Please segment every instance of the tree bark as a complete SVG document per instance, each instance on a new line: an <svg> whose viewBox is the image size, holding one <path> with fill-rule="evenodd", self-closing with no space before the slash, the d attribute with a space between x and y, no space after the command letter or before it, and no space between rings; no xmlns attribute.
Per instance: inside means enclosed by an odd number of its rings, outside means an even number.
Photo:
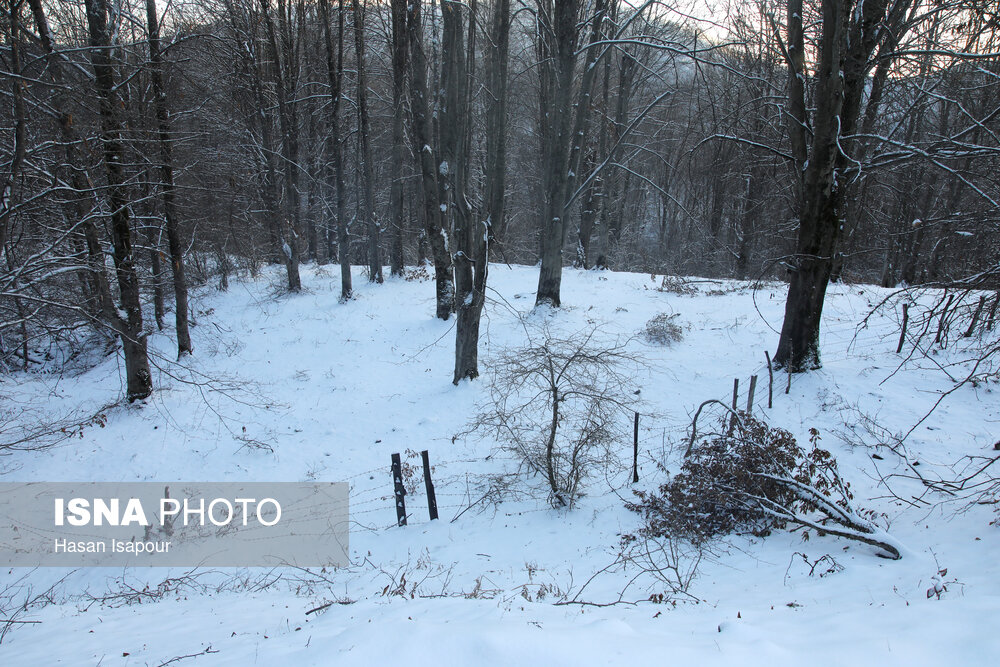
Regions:
<svg viewBox="0 0 1000 667"><path fill-rule="evenodd" d="M491 30L492 49L489 53L487 80L490 103L487 114L487 122L492 140L488 142L488 151L495 150L497 154L487 156L485 221L478 225L473 212L465 209L465 183L468 166L468 134L463 139L462 159L456 166L463 171L455 175L456 197L459 211L456 238L458 249L455 268L457 298L456 353L453 382L457 384L463 379L478 378L478 338L487 282L492 220L503 218L506 87L507 57L509 44L510 0L500 0L495 4ZM461 96L467 99L470 93L475 51L474 46L476 0L471 1L468 30L467 74L462 85ZM464 129L467 134L472 125L467 119ZM454 2L454 11L458 14L460 5ZM452 113L461 113L462 109L454 109Z"/></svg>
<svg viewBox="0 0 1000 667"><path fill-rule="evenodd" d="M439 165L433 150L428 103L427 74L427 62L422 42L422 1L411 0L407 7L407 34L410 58L409 90L412 116L411 131L413 146L420 170L426 237L431 250L435 271L436 305L436 317L447 321L454 309L454 285L445 214L447 206L441 199L438 177Z"/></svg>
<svg viewBox="0 0 1000 667"><path fill-rule="evenodd" d="M599 49L587 47L584 67L574 113L573 96L577 44L580 29L577 20L579 0L557 0L554 4L546 0L538 2L539 16L539 55L542 62L541 69L540 111L543 202L540 222L541 264L535 305L561 306L562 255L566 228L566 216L572 190L581 161L586 124ZM591 22L591 45L598 40L605 15L606 0L597 0Z"/></svg>
<svg viewBox="0 0 1000 667"><path fill-rule="evenodd" d="M147 352L147 342L143 328L139 284L135 270L123 165L125 156L121 137L122 123L118 115L120 101L114 79L114 67L110 54L111 41L107 15L107 0L85 0L90 42L92 49L91 57L102 125L102 148L108 184L108 194L115 265L120 294L121 308L126 316L116 318L124 353L126 368L126 396L129 402L148 397L153 391Z"/></svg>
<svg viewBox="0 0 1000 667"><path fill-rule="evenodd" d="M301 291L301 280L299 271L300 257L299 243L301 206L298 186L299 146L296 104L292 98L297 74L297 47L291 34L292 28L288 0L277 0L278 22L272 19L270 11L270 0L261 0L261 8L265 26L273 80L275 84L284 163L285 202L284 211L279 224L281 247L286 266L289 292Z"/></svg>
<svg viewBox="0 0 1000 667"><path fill-rule="evenodd" d="M350 237L346 210L345 185L343 175L343 164L339 125L339 112L343 71L344 0L339 0L338 15L338 34L336 52L334 46L329 14L329 0L319 0L319 4L324 28L330 96L330 103L327 107L329 116L329 129L326 148L331 158L334 183L328 185L336 191L338 254L341 272L341 294L340 301L344 302L351 299L353 294L350 258Z"/></svg>
<svg viewBox="0 0 1000 667"><path fill-rule="evenodd" d="M372 157L370 145L370 126L367 100L368 96L365 67L364 28L364 17L359 0L352 0L352 8L357 66L357 105L359 128L359 145L360 149L363 204L362 208L365 220L368 238L369 281L379 283L383 283L382 264L380 246L380 227L375 209L373 192L374 184Z"/></svg>
<svg viewBox="0 0 1000 667"><path fill-rule="evenodd" d="M407 0L391 0L391 42L393 95L392 148L390 199L392 221L390 231L390 273L394 276L403 276L404 252L403 243L405 227L403 169L405 154L404 134L405 116L404 100L407 59L406 12Z"/></svg>
<svg viewBox="0 0 1000 667"><path fill-rule="evenodd" d="M184 268L183 245L178 227L179 223L175 201L175 191L169 117L163 83L163 66L160 45L160 34L155 0L146 0L148 39L150 58L150 73L157 125L160 156L161 191L164 209L164 217L171 263L175 301L175 323L179 358L192 353L193 349L189 331L189 320L188 291Z"/></svg>
<svg viewBox="0 0 1000 667"><path fill-rule="evenodd" d="M809 155L805 154L806 118L803 84L802 0L788 0L789 95L789 134L801 189L797 254L792 271L781 334L774 360L777 366L800 372L820 367L820 326L825 295L835 263L838 239L842 230L845 200L843 174L850 164L848 138L854 134L871 66L871 54L880 40L879 31L884 29L887 0L868 0L854 12L852 2L841 0L823 0L821 11L822 30L815 76L817 83Z"/></svg>

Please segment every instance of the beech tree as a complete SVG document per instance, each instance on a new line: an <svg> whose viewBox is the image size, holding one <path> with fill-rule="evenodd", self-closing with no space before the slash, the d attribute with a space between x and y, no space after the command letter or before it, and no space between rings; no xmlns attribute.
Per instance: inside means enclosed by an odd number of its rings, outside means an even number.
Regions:
<svg viewBox="0 0 1000 667"><path fill-rule="evenodd" d="M565 241L567 209L580 165L584 134L599 50L594 48L585 48L585 63L578 88L575 77L581 26L589 22L591 43L597 42L606 13L606 0L596 0L593 14L583 24L577 19L582 5L576 0L555 1L541 0L537 3L537 44L540 74L539 106L543 201L539 225L541 242L540 251L541 265L535 305L559 306L561 302L562 253Z"/></svg>
<svg viewBox="0 0 1000 667"><path fill-rule="evenodd" d="M341 144L339 111L341 99L341 89L343 74L344 0L339 0L337 23L337 37L335 50L329 10L329 0L319 0L320 13L326 49L326 60L329 90L328 119L328 132L325 146L331 162L330 168L326 171L330 187L336 194L337 245L341 274L341 301L348 301L353 295L349 243L349 225L346 212L346 188L343 174L344 170ZM328 231L328 247L332 249L333 231Z"/></svg>
<svg viewBox="0 0 1000 667"><path fill-rule="evenodd" d="M298 104L295 97L299 73L299 61L301 41L294 22L302 20L302 6L296 13L290 0L277 0L276 19L272 16L270 0L260 0L261 10L270 65L268 69L275 87L283 162L284 186L284 207L278 225L281 250L286 264L289 290L295 293L301 289L301 280L299 271L300 255L299 239L301 235L301 198L299 188L299 151Z"/></svg>
<svg viewBox="0 0 1000 667"><path fill-rule="evenodd" d="M107 184L115 267L120 296L121 309L126 315L113 317L112 322L122 342L126 367L126 396L130 402L148 397L152 392L152 379L148 360L146 335L144 331L138 278L136 274L125 182L124 167L125 155L122 140L123 122L119 115L121 105L117 90L111 52L112 41L108 23L108 0L85 0L91 50L90 58L94 72L94 84L98 96L102 130L101 141Z"/></svg>
<svg viewBox="0 0 1000 667"><path fill-rule="evenodd" d="M391 21L389 38L392 63L392 155L390 167L390 200L391 216L390 267L391 275L402 276L404 267L404 251L405 221L403 171L404 161L407 157L404 139L405 123L405 102L404 97L406 85L407 50L406 16L407 0L390 0Z"/></svg>
<svg viewBox="0 0 1000 667"><path fill-rule="evenodd" d="M952 136L945 134L926 148L914 147L910 142L874 135L876 120L884 109L883 92L891 73L907 74L911 59L927 63L926 57L943 59L942 65L959 63L966 59L996 59L977 44L978 35L962 47L949 42L949 23L954 34L962 34L976 9L943 3L927 6L915 0L821 0L819 7L814 63L808 58L803 0L786 0L786 39L781 45L788 69L787 130L797 189L798 240L795 255L789 263L790 281L783 324L775 358L776 364L798 372L820 367L820 325L826 291L838 261L839 245L847 216L861 212L847 200L853 182L881 164L921 160L956 176L955 185L970 185L995 206L995 201L948 163L995 153L995 147L987 147L973 132L995 113L992 108L980 117L974 109L961 112L970 117L966 128ZM939 36L930 43L919 41L922 29ZM813 87L811 106L807 100L807 87ZM937 95L943 107L952 101Z"/></svg>
<svg viewBox="0 0 1000 667"><path fill-rule="evenodd" d="M375 209L374 190L374 176L372 161L371 140L365 58L364 14L358 0L352 0L352 8L357 68L357 99L359 152L361 163L361 197L363 215L365 220L368 238L369 281L383 283L381 254L380 249L380 227Z"/></svg>
<svg viewBox="0 0 1000 667"><path fill-rule="evenodd" d="M155 0L146 0L147 25L150 62L150 72L156 119L160 161L159 168L162 181L160 185L171 264L175 302L175 316L178 356L181 357L193 351L188 324L188 291L184 268L183 245L178 226L178 214L175 201L176 197L169 116L163 82L163 65L160 44L160 31L156 4Z"/></svg>
<svg viewBox="0 0 1000 667"><path fill-rule="evenodd" d="M142 306L161 329L173 293L180 356L191 349L185 290L243 271L256 278L266 263L281 264L290 292L299 287L299 261L339 260L341 299L352 298L351 258L377 278L385 251L394 276L407 264L432 259L436 317L456 317L455 381L479 374L478 343L490 258L540 267L536 304L559 305L564 250L572 250L577 267L729 278L791 280L777 361L796 372L818 366L823 297L829 280L951 287L981 275L992 290L1000 238L1000 107L1000 49L995 4L982 0L765 0L738 6L706 34L702 21L657 0L633 4L607 0L350 3L340 0L211 0L168 7L154 2L89 2L104 18L93 35L86 4L10 0L0 14L0 369L32 371L108 337L122 338L134 397L142 396Z"/></svg>
<svg viewBox="0 0 1000 667"><path fill-rule="evenodd" d="M456 281L459 305L456 329L456 361L453 381L457 384L463 378L473 379L479 375L478 360L478 344L481 316L485 301L491 245L496 227L502 227L505 214L506 154L508 68L510 38L511 10L509 0L498 0L494 5L493 15L490 21L486 78L487 84L486 124L487 128L484 206L480 216L466 215L456 235L460 256L456 263Z"/></svg>
<svg viewBox="0 0 1000 667"><path fill-rule="evenodd" d="M418 0L411 0L407 7L407 38L410 59L409 93L412 117L410 127L413 149L419 164L425 231L428 243L431 249L435 272L436 317L445 320L449 319L455 304L453 269L447 229L447 203L443 201L439 181L441 162L436 156L432 134L427 81L427 61L423 41L422 2Z"/></svg>

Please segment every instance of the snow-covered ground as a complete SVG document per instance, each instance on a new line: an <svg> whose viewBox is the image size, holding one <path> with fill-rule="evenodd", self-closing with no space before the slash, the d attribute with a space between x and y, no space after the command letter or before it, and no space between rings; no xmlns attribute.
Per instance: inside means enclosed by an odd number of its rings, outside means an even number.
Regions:
<svg viewBox="0 0 1000 667"><path fill-rule="evenodd" d="M378 287L355 275L356 299L340 305L336 271L304 266L302 294L279 294L280 274L234 283L229 293L202 290L193 299L195 357L176 365L169 336L153 334L157 392L143 406L109 408L104 426L94 423L44 452L14 452L0 458L1 481L350 481L352 567L319 573L294 570L9 570L0 577L0 604L19 621L0 642L0 663L12 665L573 664L644 664L696 660L698 664L996 664L1000 638L990 630L1000 609L1000 534L992 507L952 503L906 504L894 498L879 477L903 471L890 453L846 441L852 426L870 417L894 433L909 431L953 384L942 370L975 340L953 344L933 358L916 357L897 371L898 320L892 307L857 326L888 292L868 286L831 285L824 320L822 370L794 378L786 396L784 375L775 380L774 407L768 410L765 350L773 351L783 312L784 286L700 281L695 295L659 291L660 276L565 270L559 311L532 313L537 268L493 266L481 342L482 379L453 386L454 324L433 319L433 282L394 280ZM540 480L526 475L509 482L517 463L488 440L461 436L487 395L491 357L526 343L521 318L573 334L597 325L606 339L632 337L659 313L677 313L684 339L669 347L629 342L646 363L633 380L641 398L640 489L655 489L664 478L656 463L676 471L693 410L709 397L729 401L734 377L741 380L741 405L750 375L759 375L754 412L805 442L815 426L855 490L857 505L878 511L904 552L901 561L883 560L870 547L838 539L779 532L766 538L732 537L704 553L686 594L674 593L652 573L614 566L622 534L636 532L640 517L622 507L631 494L631 440L618 447L621 465L592 476L574 510L550 510ZM963 456L992 452L1000 409L994 386L979 384L953 392L905 441L912 458L939 474ZM32 425L95 412L121 397L119 359L113 355L83 374L15 376L0 383L3 414ZM389 460L398 451L410 466L409 526L396 528ZM417 451L429 449L442 520L428 522ZM890 490L905 498L921 492L916 483L897 477ZM11 608L50 589L53 604ZM681 570L693 568L695 551L682 547ZM926 594L936 584L945 586L939 597ZM649 602L659 592L675 602Z"/></svg>

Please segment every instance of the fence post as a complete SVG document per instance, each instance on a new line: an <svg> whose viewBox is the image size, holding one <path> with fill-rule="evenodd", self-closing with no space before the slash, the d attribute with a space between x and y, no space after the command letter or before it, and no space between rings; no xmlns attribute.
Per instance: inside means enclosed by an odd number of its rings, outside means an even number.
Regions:
<svg viewBox="0 0 1000 667"><path fill-rule="evenodd" d="M756 385L757 381L757 375L753 375L750 379L750 385L748 394L747 405L746 409L748 413L752 413L753 409L753 403L755 392Z"/></svg>
<svg viewBox="0 0 1000 667"><path fill-rule="evenodd" d="M639 412L634 412L634 437L633 460L633 483L637 483L639 481L638 468L638 446L639 440L638 436L639 430Z"/></svg>
<svg viewBox="0 0 1000 667"><path fill-rule="evenodd" d="M905 302L902 306L903 310L902 327L896 351L896 355L900 353L904 343L908 320L908 314L909 304Z"/></svg>
<svg viewBox="0 0 1000 667"><path fill-rule="evenodd" d="M990 309L985 327L987 331L992 331L994 323L995 316L998 308L998 304L1000 304L1000 292L998 292L996 296Z"/></svg>
<svg viewBox="0 0 1000 667"><path fill-rule="evenodd" d="M421 454L426 494L427 496L429 517L431 521L438 519L438 510L436 502L436 498L432 481L429 460L429 454L428 450L423 450Z"/></svg>
<svg viewBox="0 0 1000 667"><path fill-rule="evenodd" d="M397 522L398 526L403 526L407 525L405 505L404 498L405 494L405 490L402 479L400 456L398 453L391 454L392 470L397 517Z"/></svg>
<svg viewBox="0 0 1000 667"><path fill-rule="evenodd" d="M769 374L768 397L768 409L772 409L773 405L773 369L771 359L768 351L765 350L765 354L767 362L767 366Z"/></svg>

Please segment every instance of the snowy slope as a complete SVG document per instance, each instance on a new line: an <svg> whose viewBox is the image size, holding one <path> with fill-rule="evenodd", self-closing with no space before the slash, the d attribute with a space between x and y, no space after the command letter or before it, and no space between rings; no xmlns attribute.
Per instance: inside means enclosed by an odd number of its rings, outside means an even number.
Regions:
<svg viewBox="0 0 1000 667"><path fill-rule="evenodd" d="M893 432L906 432L952 384L938 366L960 355L955 345L933 361L917 358L896 374L898 325L892 309L856 326L888 292L867 286L832 285L824 320L823 370L793 379L789 395L777 377L773 409L768 410L764 350L773 350L783 311L784 287L705 281L692 296L659 291L659 276L565 270L562 310L531 314L537 269L493 266L480 355L484 371L492 356L526 341L518 314L565 332L585 331L597 323L608 339L633 336L657 313L678 313L684 340L670 347L629 343L648 363L634 380L642 398L640 488L654 488L663 479L656 462L675 470L692 411L706 398L727 399L738 376L744 403L748 376L759 374L755 412L804 441L815 426L856 490L857 504L886 514L890 533L906 547L902 561L883 561L868 547L832 538L779 533L764 539L732 538L703 556L692 585L676 605L647 602L666 587L652 575L614 567L621 534L637 530L637 516L622 508L630 493L631 442L620 443L620 465L593 479L575 510L553 511L534 477L500 485L498 475L516 470L516 462L488 441L460 436L486 395L483 379L452 386L453 324L433 319L433 283L397 280L375 287L356 275L356 300L339 305L335 272L306 267L302 295L280 295L278 274L234 284L229 294L204 290L193 299L195 357L181 367L172 362L172 340L154 333L158 392L144 405L105 410L106 421L44 452L18 452L0 459L3 481L350 481L352 568L324 573L292 571L11 570L0 581L4 607L52 588L53 605L30 608L0 644L0 662L17 665L159 665L184 656L171 664L523 664L610 664L696 659L705 664L994 664L1000 641L986 626L1000 608L999 536L990 507L910 506L892 498L877 476L896 471L894 459L872 460L873 448L851 446L840 435L867 414ZM954 392L906 441L911 453L931 468L992 450L1000 404L990 385ZM82 375L17 376L2 384L4 413L37 422L96 411L122 395L115 356ZM421 483L407 497L410 526L396 528L388 456L400 451L418 476L420 450L429 448L442 520L427 522ZM828 559L810 573L810 565L828 554L842 570L826 574ZM945 567L941 599L925 594ZM901 479L891 489L904 497L920 490ZM608 606L555 604L575 599Z"/></svg>

